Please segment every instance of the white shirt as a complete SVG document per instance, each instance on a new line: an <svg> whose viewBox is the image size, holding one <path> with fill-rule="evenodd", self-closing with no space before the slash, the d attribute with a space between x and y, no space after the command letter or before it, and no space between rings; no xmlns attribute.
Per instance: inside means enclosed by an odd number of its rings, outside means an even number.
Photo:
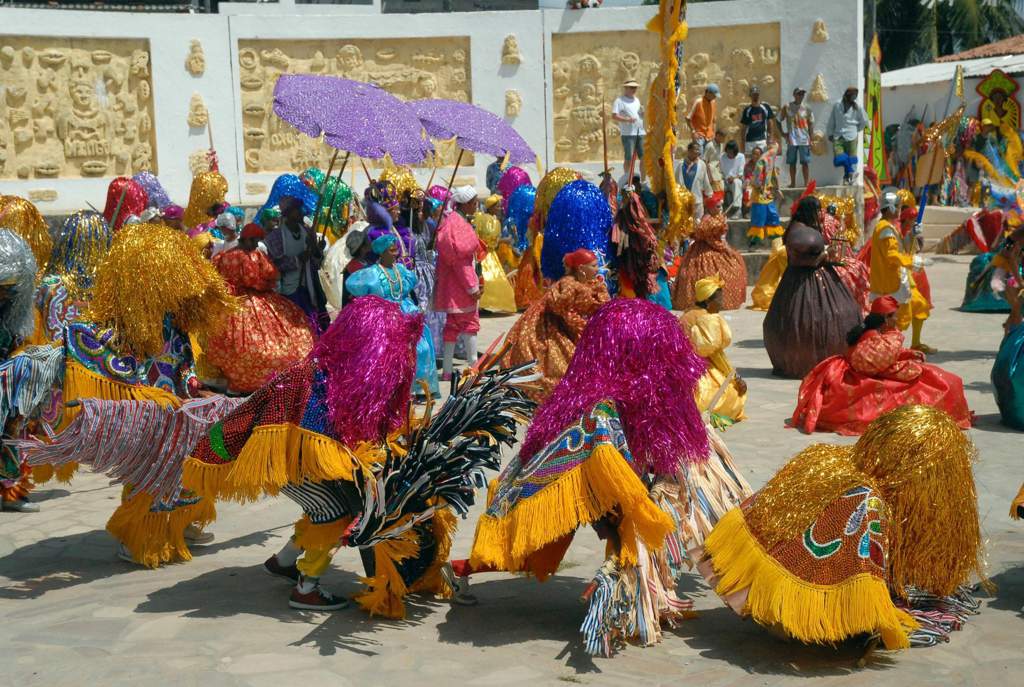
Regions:
<svg viewBox="0 0 1024 687"><path fill-rule="evenodd" d="M643 106L639 98L633 97L619 96L614 102L612 110L613 114L637 120L630 122L617 121L622 136L646 135L643 123Z"/></svg>
<svg viewBox="0 0 1024 687"><path fill-rule="evenodd" d="M738 152L735 158L731 158L726 154L721 157L721 166L723 178L727 179L731 177L742 179L744 175L745 160L745 156L742 152Z"/></svg>

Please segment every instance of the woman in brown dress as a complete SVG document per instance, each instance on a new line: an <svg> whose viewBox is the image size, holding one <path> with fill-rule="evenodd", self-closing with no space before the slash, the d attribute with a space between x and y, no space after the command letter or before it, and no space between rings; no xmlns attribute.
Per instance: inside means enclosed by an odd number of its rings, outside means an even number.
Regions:
<svg viewBox="0 0 1024 687"><path fill-rule="evenodd" d="M741 308L744 303L747 283L747 274L744 260L741 254L726 243L724 236L728 228L727 219L721 211L722 195L717 191L705 207L706 212L694 231L692 244L682 258L672 297L673 309L684 310L695 306L694 285L698 280L718 274L724 282L722 307L726 310Z"/></svg>
<svg viewBox="0 0 1024 687"><path fill-rule="evenodd" d="M861 319L860 307L841 280L832 264L826 261L825 241L818 227L818 204L810 197L801 201L784 236L788 264L763 322L763 336L766 349L773 366L773 374L791 378L802 378L818 363L829 356L842 354L847 350L846 335Z"/></svg>
<svg viewBox="0 0 1024 687"><path fill-rule="evenodd" d="M545 292L542 298L528 308L508 333L509 348L504 363L513 367L535 359L538 371L544 376L537 384L538 390L529 394L539 402L544 400L562 377L575 350L575 345L589 318L603 304L610 299L603 279L598 276L598 262L594 253L584 248L564 256L566 275Z"/></svg>

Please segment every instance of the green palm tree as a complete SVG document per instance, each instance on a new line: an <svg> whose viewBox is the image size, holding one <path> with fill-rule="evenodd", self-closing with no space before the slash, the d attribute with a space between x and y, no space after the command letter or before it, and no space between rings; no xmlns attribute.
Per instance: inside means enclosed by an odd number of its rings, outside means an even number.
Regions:
<svg viewBox="0 0 1024 687"><path fill-rule="evenodd" d="M983 45L1024 32L1024 20L1016 13L1014 0L865 0L866 36L870 37L873 2L875 14L874 19L883 55L883 71L932 61L938 56L951 54Z"/></svg>

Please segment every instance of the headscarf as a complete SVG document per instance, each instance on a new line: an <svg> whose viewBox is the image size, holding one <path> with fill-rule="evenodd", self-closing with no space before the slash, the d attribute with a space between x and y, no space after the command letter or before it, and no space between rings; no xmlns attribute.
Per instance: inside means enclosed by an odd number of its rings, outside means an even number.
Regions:
<svg viewBox="0 0 1024 687"><path fill-rule="evenodd" d="M563 263L567 272L569 272L581 266L597 262L597 257L593 252L585 248L581 248L564 256Z"/></svg>
<svg viewBox="0 0 1024 687"><path fill-rule="evenodd" d="M697 280L694 287L695 301L699 303L706 302L719 290L723 289L725 285L724 280L717 274Z"/></svg>
<svg viewBox="0 0 1024 687"><path fill-rule="evenodd" d="M373 252L378 256L382 255L393 245L397 244L397 239L395 235L391 233L387 233L380 236L373 241L371 245Z"/></svg>
<svg viewBox="0 0 1024 687"><path fill-rule="evenodd" d="M251 222L245 225L240 235L240 239L255 239L260 240L264 238L266 234L265 230L258 224L254 222Z"/></svg>
<svg viewBox="0 0 1024 687"><path fill-rule="evenodd" d="M256 215L256 221L262 224L267 217L275 217L271 210L276 207L280 208L283 197L291 197L299 199L302 203L304 215L312 215L315 211L318 197L315 191L294 174L284 174L277 177L265 202Z"/></svg>
<svg viewBox="0 0 1024 687"><path fill-rule="evenodd" d="M485 199L483 204L486 210L492 209L502 201L502 197L497 194L492 194Z"/></svg>
<svg viewBox="0 0 1024 687"><path fill-rule="evenodd" d="M877 297L872 303L870 309L870 313L885 316L892 314L898 311L900 306L898 301L891 295Z"/></svg>
<svg viewBox="0 0 1024 687"><path fill-rule="evenodd" d="M470 185L465 185L453 189L451 196L452 200L455 204L464 204L470 202L478 196L476 189Z"/></svg>
<svg viewBox="0 0 1024 687"><path fill-rule="evenodd" d="M347 252L350 257L354 257L365 244L367 240L367 233L363 230L350 230L345 237L345 247Z"/></svg>
<svg viewBox="0 0 1024 687"><path fill-rule="evenodd" d="M0 309L0 325L16 337L22 339L31 336L34 330L34 310L33 306L34 286L37 265L29 244L19 235L8 229L0 229L0 285L10 286L12 291L8 307Z"/></svg>

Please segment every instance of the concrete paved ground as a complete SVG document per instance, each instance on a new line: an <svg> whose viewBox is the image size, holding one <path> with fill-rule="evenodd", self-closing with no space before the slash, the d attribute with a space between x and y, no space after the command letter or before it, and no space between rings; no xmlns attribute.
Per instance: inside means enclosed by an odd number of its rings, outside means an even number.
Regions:
<svg viewBox="0 0 1024 687"><path fill-rule="evenodd" d="M287 607L287 585L265 575L259 564L282 544L299 512L284 498L243 506L222 504L215 545L198 550L194 561L150 572L119 561L103 525L119 499L119 490L97 475L81 474L70 487L48 485L36 494L44 510L34 515L0 514L0 643L5 653L0 685L247 685L275 687L452 683L490 687L521 684L767 685L807 683L807 678L822 678L832 684L919 685L1016 684L1024 667L1020 638L1024 628L1024 526L1007 519L1008 504L1024 476L1019 434L1000 426L988 376L1001 335L1003 316L958 313L968 258L940 256L930 272L938 308L925 328L926 341L943 350L932 360L963 377L978 423L970 434L981 451L976 476L992 579L1000 586L996 596L985 599L983 611L945 646L881 655L864 670L855 670L858 649L810 647L780 641L753 623L741 621L691 575L679 587L696 599L701 616L668 633L662 644L648 648L629 647L612 659L591 659L582 652L576 633L584 610L576 599L601 560L602 548L591 532L579 532L560 575L546 583L505 575L484 576L476 586L481 605L470 609L414 598L405 622L371 620L355 608L328 615L294 612ZM750 385L749 420L730 429L724 436L753 487L760 487L786 459L811 442L851 441L832 435L805 436L783 425L794 405L798 382L772 378L761 340L761 313L744 310L728 314L736 338L730 356ZM355 552L342 552L325 584L346 595L357 591L360 566ZM468 553L476 512L460 529L453 553ZM485 319L483 340L509 326L512 318Z"/></svg>

